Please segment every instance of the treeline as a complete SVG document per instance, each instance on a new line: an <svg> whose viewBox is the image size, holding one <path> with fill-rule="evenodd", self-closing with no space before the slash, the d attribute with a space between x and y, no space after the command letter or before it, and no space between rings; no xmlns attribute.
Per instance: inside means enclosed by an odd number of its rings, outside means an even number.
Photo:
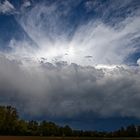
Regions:
<svg viewBox="0 0 140 140"><path fill-rule="evenodd" d="M38 122L33 120L29 121L26 121L19 118L16 108L9 106L0 106L0 135L12 135L31 136L58 136L63 137L67 136L78 137L140 137L140 126L137 126L131 125L125 128L122 127L122 128L116 131L112 132L106 132L92 131L74 130L67 125L62 127L63 126L56 125L55 123L51 122L44 121Z"/></svg>
<svg viewBox="0 0 140 140"><path fill-rule="evenodd" d="M132 124L132 125L127 126L126 128L122 127L118 130L113 132L108 133L109 136L114 137L140 137L140 126L136 126Z"/></svg>

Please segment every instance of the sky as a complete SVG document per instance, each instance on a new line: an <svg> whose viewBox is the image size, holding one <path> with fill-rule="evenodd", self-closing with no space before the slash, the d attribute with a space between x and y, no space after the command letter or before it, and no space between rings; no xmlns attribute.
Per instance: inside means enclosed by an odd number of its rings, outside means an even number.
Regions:
<svg viewBox="0 0 140 140"><path fill-rule="evenodd" d="M21 117L28 120L33 119L41 121L45 119L62 125L67 124L76 129L93 130L114 130L122 126L132 124L140 124L140 36L140 0L50 0L0 0L0 105L11 105L16 107Z"/></svg>

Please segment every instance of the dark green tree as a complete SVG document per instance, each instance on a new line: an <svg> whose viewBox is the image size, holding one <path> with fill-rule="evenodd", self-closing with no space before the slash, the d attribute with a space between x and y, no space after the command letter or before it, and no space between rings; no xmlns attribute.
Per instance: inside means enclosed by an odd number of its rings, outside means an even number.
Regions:
<svg viewBox="0 0 140 140"><path fill-rule="evenodd" d="M65 127L64 125L63 131L63 135L66 136L72 136L72 132L73 133L71 128L67 125Z"/></svg>
<svg viewBox="0 0 140 140"><path fill-rule="evenodd" d="M5 134L9 135L14 133L15 135L16 131L16 130L18 122L18 117L17 110L13 107L9 106L5 107L6 106L1 106L0 109L0 130L1 134Z"/></svg>
<svg viewBox="0 0 140 140"><path fill-rule="evenodd" d="M28 135L33 135L34 136L39 135L39 126L37 121L32 121L34 120L30 121L29 121L27 125L28 133Z"/></svg>

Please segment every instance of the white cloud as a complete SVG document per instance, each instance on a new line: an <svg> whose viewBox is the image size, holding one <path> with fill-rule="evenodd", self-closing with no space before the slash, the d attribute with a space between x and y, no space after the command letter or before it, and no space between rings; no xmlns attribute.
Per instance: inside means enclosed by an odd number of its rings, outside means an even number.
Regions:
<svg viewBox="0 0 140 140"><path fill-rule="evenodd" d="M33 65L24 65L24 63L18 60L10 60L4 56L0 56L0 86L1 104L11 104L15 106L20 109L25 110L22 113L32 114L32 116L41 116L45 115L59 117L65 117L72 118L77 116L81 114L90 112L94 115L100 117L111 117L115 116L122 117L135 117L140 118L139 108L140 104L140 95L139 93L140 89L139 84L140 86L140 74L139 67L115 66L117 67L107 68L83 67L79 65L73 64L69 65L63 62L59 62L54 65L50 63L29 63Z"/></svg>
<svg viewBox="0 0 140 140"><path fill-rule="evenodd" d="M26 2L25 0L22 6L26 8L26 7L30 7L31 6L31 2L27 0Z"/></svg>
<svg viewBox="0 0 140 140"><path fill-rule="evenodd" d="M6 0L2 3L0 3L0 13L7 14L8 14L15 11L15 7L7 0Z"/></svg>
<svg viewBox="0 0 140 140"><path fill-rule="evenodd" d="M140 65L140 59L138 59L137 62L138 65Z"/></svg>
<svg viewBox="0 0 140 140"><path fill-rule="evenodd" d="M92 21L87 24L80 26L79 27L75 32L75 33L70 41L67 37L67 35L63 34L64 35L58 37L55 33L50 36L54 39L51 40L41 28L43 28L44 21L43 23L39 21L39 26L35 26L34 18L33 20L31 15L29 14L31 18L30 19L26 21L26 25L23 20L24 26L23 26L25 30L36 43L38 45L38 49L37 50L35 49L33 54L35 58L34 59L46 58L49 62L53 63L54 60L62 61L66 61L69 63L76 63L82 65L94 65L94 66L99 64L108 65L119 65L124 64L126 60L130 55L134 54L137 50L136 43L137 45L137 42L133 41L139 37L140 37L140 27L139 29L140 22L140 18L136 16L136 17L127 18L122 22L113 27L107 25L101 22L96 21ZM22 51L15 49L20 47L17 46L24 46L24 54L29 57L33 55L28 50L28 45L26 45L24 40L24 42L20 42L21 44L22 45L17 44L13 47L13 51L17 54L21 56ZM88 58L85 56L91 56L90 58L88 57ZM32 46L30 47L34 48L36 47ZM57 29L57 24L56 27Z"/></svg>
<svg viewBox="0 0 140 140"><path fill-rule="evenodd" d="M40 4L36 5L29 11L21 16L18 21L27 33L38 46L38 50L33 54L36 58L34 59L39 59L43 57L52 63L57 60L60 61L66 61L70 63L76 63L82 65L96 65L100 64L107 65L119 65L124 64L129 56L133 54L137 51L136 42L134 40L140 37L140 20L139 15L129 15L125 18L113 26L108 25L103 22L96 19L92 19L87 23L79 25L75 30L70 40L68 32L63 30L67 24L68 20L65 20L65 16L63 14L68 5L64 6L64 10L61 12L59 9L60 7L58 3L55 3L51 5ZM132 1L127 2L123 2L123 6L125 6ZM28 48L25 55L30 56ZM66 16L71 11L69 6L69 10L66 12ZM15 48L15 52L20 55L23 52L16 52L17 50ZM91 56L90 58L86 58L86 56ZM26 51L26 45L21 45L24 46ZM106 8L106 13L108 13L107 10Z"/></svg>

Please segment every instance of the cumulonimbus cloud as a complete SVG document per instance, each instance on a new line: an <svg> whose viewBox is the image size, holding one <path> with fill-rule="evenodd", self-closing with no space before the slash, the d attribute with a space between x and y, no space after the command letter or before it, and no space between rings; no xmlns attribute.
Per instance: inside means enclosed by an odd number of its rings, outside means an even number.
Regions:
<svg viewBox="0 0 140 140"><path fill-rule="evenodd" d="M127 58L139 51L138 43L138 39L140 36L140 20L138 11L133 11L124 18L113 25L107 23L100 19L91 18L89 21L80 23L76 27L69 24L69 20L65 18L71 15L72 9L77 7L80 2L79 0L74 4L70 1L67 2L63 1L59 4L56 2L44 5L40 3L37 5L31 6L28 10L24 9L20 14L15 17L18 22L34 43L32 44L27 41L29 40L17 40L12 38L9 44L11 51L0 54L0 94L2 98L0 100L1 104L11 104L16 106L24 112L33 116L41 116L45 115L59 117L65 117L72 118L81 114L85 114L90 112L93 116L108 117L118 116L121 117L135 117L140 118L139 108L140 96L139 91L140 93L140 73L139 66L135 65L139 63L139 59L134 61L135 66L127 66L126 64ZM107 9L104 15L108 15ZM62 7L63 12L59 11ZM90 12L91 8L86 11ZM87 8L87 4L83 6Z"/></svg>
<svg viewBox="0 0 140 140"><path fill-rule="evenodd" d="M140 81L139 77L140 73L139 67L116 66L116 67L108 69L109 68L98 68L89 66L85 67L75 64L68 65L67 63L61 62L54 64L48 63L38 63L38 64L26 67L21 62L10 60L3 56L4 57L0 56L0 82L1 103L6 104L6 103L14 105L20 107L26 112L23 113L31 114L34 116L44 115L48 115L58 117L64 116L69 118L74 117L82 113L86 113L90 112L97 115L97 114L101 117L123 116L128 117L140 117L139 111L140 94L139 96L140 86L139 88Z"/></svg>

